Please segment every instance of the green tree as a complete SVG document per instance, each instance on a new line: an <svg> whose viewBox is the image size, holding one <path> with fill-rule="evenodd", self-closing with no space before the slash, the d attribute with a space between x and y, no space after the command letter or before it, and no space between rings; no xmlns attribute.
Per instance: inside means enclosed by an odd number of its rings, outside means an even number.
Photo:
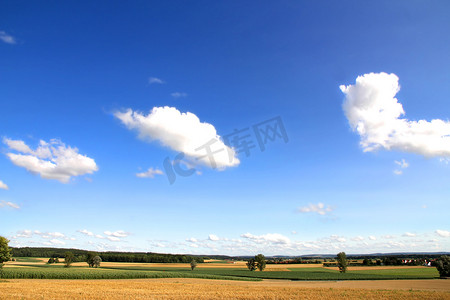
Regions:
<svg viewBox="0 0 450 300"><path fill-rule="evenodd" d="M190 266L192 271L197 267L197 263L196 260L193 259L190 263Z"/></svg>
<svg viewBox="0 0 450 300"><path fill-rule="evenodd" d="M88 252L87 255L86 262L87 262L89 267L94 267L94 257L96 257L96 254L93 252Z"/></svg>
<svg viewBox="0 0 450 300"><path fill-rule="evenodd" d="M347 269L348 263L347 258L345 252L341 252L337 254L337 263L339 270L341 273L345 273Z"/></svg>
<svg viewBox="0 0 450 300"><path fill-rule="evenodd" d="M73 262L75 257L73 253L71 252L66 252L65 255L65 266L63 267L70 267Z"/></svg>
<svg viewBox="0 0 450 300"><path fill-rule="evenodd" d="M60 262L58 257L57 256L54 260L55 263L59 263Z"/></svg>
<svg viewBox="0 0 450 300"><path fill-rule="evenodd" d="M98 266L99 268L101 261L102 263L102 260L100 256L96 255L93 259L93 266L97 268Z"/></svg>
<svg viewBox="0 0 450 300"><path fill-rule="evenodd" d="M256 262L254 258L252 258L248 260L246 264L248 269L251 271L255 271L257 268Z"/></svg>
<svg viewBox="0 0 450 300"><path fill-rule="evenodd" d="M46 263L51 264L55 263L55 261L53 257L51 257L48 261L48 262Z"/></svg>
<svg viewBox="0 0 450 300"><path fill-rule="evenodd" d="M258 271L263 271L265 269L266 265L266 260L264 255L262 254L257 254L254 259L256 263L256 267L260 270Z"/></svg>
<svg viewBox="0 0 450 300"><path fill-rule="evenodd" d="M9 241L9 240L1 236L0 237L0 278L4 277L3 276L3 263L9 261L11 258L10 249L8 245Z"/></svg>
<svg viewBox="0 0 450 300"><path fill-rule="evenodd" d="M445 277L450 277L450 257L445 255L436 260L436 267L440 275L440 277L444 278Z"/></svg>

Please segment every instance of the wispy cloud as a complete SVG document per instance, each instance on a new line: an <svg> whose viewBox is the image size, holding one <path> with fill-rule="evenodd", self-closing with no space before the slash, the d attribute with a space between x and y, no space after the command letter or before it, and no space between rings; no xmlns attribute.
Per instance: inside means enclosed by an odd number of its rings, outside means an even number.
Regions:
<svg viewBox="0 0 450 300"><path fill-rule="evenodd" d="M402 235L404 237L416 237L417 235L418 234L407 232Z"/></svg>
<svg viewBox="0 0 450 300"><path fill-rule="evenodd" d="M11 44L16 44L16 41L14 37L8 34L4 31L0 31L0 40L4 42L4 43Z"/></svg>
<svg viewBox="0 0 450 300"><path fill-rule="evenodd" d="M175 93L171 93L171 96L175 98L178 98L187 97L187 93L181 92L173 92Z"/></svg>
<svg viewBox="0 0 450 300"><path fill-rule="evenodd" d="M436 234L437 234L442 237L450 237L450 231L442 230L438 230L440 229L436 230Z"/></svg>
<svg viewBox="0 0 450 300"><path fill-rule="evenodd" d="M148 83L151 84L163 84L166 82L161 79L156 77L151 77L148 79Z"/></svg>
<svg viewBox="0 0 450 300"><path fill-rule="evenodd" d="M400 117L406 114L402 105L395 97L400 89L398 82L399 78L395 74L379 73L370 73L358 77L355 84L346 86L342 85L340 87L345 96L343 107L346 116L352 129L360 135L360 144L365 152L381 149L390 150L397 150L422 155L426 157L450 157L450 122L438 119L413 121Z"/></svg>
<svg viewBox="0 0 450 300"><path fill-rule="evenodd" d="M9 188L4 182L0 180L0 189L8 190Z"/></svg>
<svg viewBox="0 0 450 300"><path fill-rule="evenodd" d="M406 169L407 168L409 167L409 163L404 159L400 160L402 161L394 161L395 164L399 166L399 168L402 168L400 169L395 169L393 172L397 175L401 175L403 172L401 169Z"/></svg>
<svg viewBox="0 0 450 300"><path fill-rule="evenodd" d="M164 174L162 170L150 168L145 172L139 173L136 174L137 177L142 178L154 178L155 175L162 175Z"/></svg>
<svg viewBox="0 0 450 300"><path fill-rule="evenodd" d="M298 210L298 212L303 213L316 213L320 215L325 215L332 212L333 210L334 209L330 206L326 206L322 203L317 203L319 204L309 204L308 206L300 207Z"/></svg>
<svg viewBox="0 0 450 300"><path fill-rule="evenodd" d="M277 233L270 233L263 235L254 235L250 233L246 233L241 235L242 238L245 238L251 240L256 243L266 243L285 244L289 244L291 240L287 237Z"/></svg>
<svg viewBox="0 0 450 300"><path fill-rule="evenodd" d="M45 179L54 179L64 183L68 183L71 177L89 174L91 174L99 169L93 159L78 153L78 149L67 146L59 140L54 139L49 142L41 140L37 148L33 150L23 141L4 138L3 141L10 149L20 153L14 153L10 152L6 154L13 164L24 168L31 173L38 174Z"/></svg>
<svg viewBox="0 0 450 300"><path fill-rule="evenodd" d="M220 240L218 236L214 234L210 234L208 238L210 241L218 241Z"/></svg>
<svg viewBox="0 0 450 300"><path fill-rule="evenodd" d="M2 200L1 202L0 200L0 208L3 207L9 207L15 209L20 209L20 206L12 202Z"/></svg>
<svg viewBox="0 0 450 300"><path fill-rule="evenodd" d="M122 230L120 230L118 231L113 232L109 231L105 231L104 234L108 236L112 236L120 238L126 237L130 234Z"/></svg>

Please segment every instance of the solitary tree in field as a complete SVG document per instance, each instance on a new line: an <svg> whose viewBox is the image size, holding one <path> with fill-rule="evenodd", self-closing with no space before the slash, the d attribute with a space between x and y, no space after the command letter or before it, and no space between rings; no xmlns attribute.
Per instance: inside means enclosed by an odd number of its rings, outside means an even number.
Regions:
<svg viewBox="0 0 450 300"><path fill-rule="evenodd" d="M63 267L70 267L73 262L75 257L73 253L71 252L66 252L65 255L65 266Z"/></svg>
<svg viewBox="0 0 450 300"><path fill-rule="evenodd" d="M248 269L251 271L255 271L257 268L257 264L254 258L250 258L247 262L246 264Z"/></svg>
<svg viewBox="0 0 450 300"><path fill-rule="evenodd" d="M93 259L93 266L97 268L98 267L99 267L102 261L101 257L97 255L97 257L96 255Z"/></svg>
<svg viewBox="0 0 450 300"><path fill-rule="evenodd" d="M10 260L11 258L10 249L8 245L9 242L10 241L5 238L1 236L0 237L0 278L4 277L3 276L3 263Z"/></svg>
<svg viewBox="0 0 450 300"><path fill-rule="evenodd" d="M347 269L348 263L347 258L345 252L341 252L337 254L337 263L339 270L341 273L345 273Z"/></svg>
<svg viewBox="0 0 450 300"><path fill-rule="evenodd" d="M445 255L443 256L442 256L437 260L436 261L436 267L440 275L440 277L444 278L445 277L450 277L450 257Z"/></svg>
<svg viewBox="0 0 450 300"><path fill-rule="evenodd" d="M88 252L87 255L86 262L87 262L89 267L94 267L94 259L96 256L97 255L93 252Z"/></svg>
<svg viewBox="0 0 450 300"><path fill-rule="evenodd" d="M49 264L51 264L55 263L55 259L52 257L50 258L49 259L47 263Z"/></svg>
<svg viewBox="0 0 450 300"><path fill-rule="evenodd" d="M260 270L258 271L262 271L264 270L266 266L266 262L265 257L263 254L257 254L254 259L256 262L256 267Z"/></svg>
<svg viewBox="0 0 450 300"><path fill-rule="evenodd" d="M196 260L193 259L190 264L190 265L192 271L197 267L197 263Z"/></svg>

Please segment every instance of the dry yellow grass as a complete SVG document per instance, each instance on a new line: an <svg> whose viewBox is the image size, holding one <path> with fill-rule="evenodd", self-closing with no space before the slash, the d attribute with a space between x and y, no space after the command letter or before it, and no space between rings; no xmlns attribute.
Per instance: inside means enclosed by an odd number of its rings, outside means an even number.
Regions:
<svg viewBox="0 0 450 300"><path fill-rule="evenodd" d="M450 299L450 282L443 280L393 281L373 281L347 282L348 286L335 282L300 282L278 281L273 280L260 282L235 282L215 280L189 279L146 279L124 280L23 280L18 279L0 282L0 299ZM404 290L404 288L421 286L429 290ZM362 289L365 285L369 289Z"/></svg>

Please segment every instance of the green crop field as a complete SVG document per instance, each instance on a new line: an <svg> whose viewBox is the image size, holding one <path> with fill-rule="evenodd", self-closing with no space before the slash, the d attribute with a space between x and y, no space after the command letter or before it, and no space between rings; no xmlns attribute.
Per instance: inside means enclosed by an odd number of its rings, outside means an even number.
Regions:
<svg viewBox="0 0 450 300"><path fill-rule="evenodd" d="M293 268L288 271L250 271L246 269L231 268L198 268L192 271L188 268L154 268L133 266L135 267L115 267L109 269L123 270L146 271L157 271L161 272L168 271L180 273L189 273L238 277L243 278L279 279L296 280L376 280L399 279L429 279L438 278L439 274L435 268L422 268L378 270L372 270L350 271L342 274L337 271L323 268Z"/></svg>
<svg viewBox="0 0 450 300"><path fill-rule="evenodd" d="M22 260L18 259L14 264L4 268L2 276L5 279L31 279L35 278L42 279L123 279L146 278L194 278L240 280L280 279L291 280L372 280L407 279L432 279L440 277L436 268L414 268L370 269L352 270L345 273L339 273L339 271L320 267L296 267L277 270L251 271L245 268L236 267L232 268L222 267L201 267L211 264L201 264L192 272L187 263L185 268L179 264L174 266L168 264L156 267L147 264L139 265L132 265L120 263L108 263L108 265L97 268L89 268L81 265L64 268L62 264L47 264L37 259Z"/></svg>

